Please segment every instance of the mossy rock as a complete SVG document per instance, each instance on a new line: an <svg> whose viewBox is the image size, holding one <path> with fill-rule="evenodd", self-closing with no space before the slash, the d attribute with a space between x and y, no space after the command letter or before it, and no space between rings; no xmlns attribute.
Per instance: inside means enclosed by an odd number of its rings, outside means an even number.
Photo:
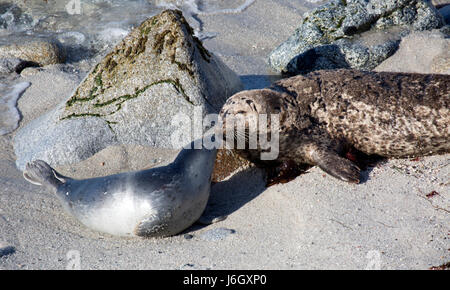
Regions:
<svg viewBox="0 0 450 290"><path fill-rule="evenodd" d="M193 120L194 112L201 112L202 116L219 111L228 97L244 88L238 76L203 46L200 40L195 37L192 29L178 10L166 10L157 15L148 19L132 31L107 55L97 64L68 99L41 119L39 124L32 122L18 133L15 139L15 145L19 169L27 161L33 159L42 159L54 165L78 162L87 158L109 145L132 144L151 146L161 148L173 148L172 136L175 130L180 130L179 125L174 123L174 117L181 113ZM184 139L187 143L195 138L194 133ZM65 151L58 148L64 144L72 144ZM95 128L86 128L90 123L95 124ZM58 136L51 132L60 132L64 136Z"/></svg>

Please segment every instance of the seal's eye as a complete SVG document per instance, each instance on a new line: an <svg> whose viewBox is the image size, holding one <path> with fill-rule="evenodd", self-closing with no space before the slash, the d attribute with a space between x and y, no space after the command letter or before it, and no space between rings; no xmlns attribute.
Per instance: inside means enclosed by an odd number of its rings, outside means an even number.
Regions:
<svg viewBox="0 0 450 290"><path fill-rule="evenodd" d="M236 113L237 114L245 114L246 112L242 110L241 110Z"/></svg>

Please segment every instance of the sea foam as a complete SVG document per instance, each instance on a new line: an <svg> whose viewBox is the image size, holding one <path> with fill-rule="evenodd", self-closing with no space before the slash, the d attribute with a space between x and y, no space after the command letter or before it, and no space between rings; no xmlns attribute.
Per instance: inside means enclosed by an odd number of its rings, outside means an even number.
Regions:
<svg viewBox="0 0 450 290"><path fill-rule="evenodd" d="M202 40L216 36L214 33L207 33L203 31L202 25L201 21L196 17L201 16L210 16L222 14L237 14L243 12L255 2L255 0L243 0L239 1L233 0L222 1L218 0L214 1L198 0L165 0L160 1L156 1L156 6L161 8L176 9L181 9L185 17L189 23L194 29L195 35Z"/></svg>
<svg viewBox="0 0 450 290"><path fill-rule="evenodd" d="M26 82L21 82L11 86L7 86L0 83L0 135L4 135L10 133L16 129L17 129L19 122L21 118L20 114L16 106L19 98L23 93L32 83Z"/></svg>

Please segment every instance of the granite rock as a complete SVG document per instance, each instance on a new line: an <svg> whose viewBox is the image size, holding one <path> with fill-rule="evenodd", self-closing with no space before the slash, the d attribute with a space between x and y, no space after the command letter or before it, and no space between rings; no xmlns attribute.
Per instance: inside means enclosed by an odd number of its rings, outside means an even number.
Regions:
<svg viewBox="0 0 450 290"><path fill-rule="evenodd" d="M65 60L66 55L65 50L57 40L49 38L11 35L11 36L3 38L0 42L0 58L17 58L32 64L43 66L52 64L63 63Z"/></svg>
<svg viewBox="0 0 450 290"><path fill-rule="evenodd" d="M411 0L388 1L374 0L333 0L305 14L301 24L292 36L270 53L269 60L270 66L276 71L291 74L306 73L312 70L338 68L372 69L396 51L401 38L411 31L418 30L420 31L443 27L444 21L442 17L430 2Z"/></svg>
<svg viewBox="0 0 450 290"><path fill-rule="evenodd" d="M5 243L0 241L0 257L1 257L13 254L16 251L14 247Z"/></svg>
<svg viewBox="0 0 450 290"><path fill-rule="evenodd" d="M204 48L200 40L195 37L191 28L179 10L168 10L148 19L132 31L99 63L93 69L70 97L47 114L33 121L18 131L14 139L14 147L17 158L16 165L22 170L26 163L34 159L41 159L52 165L60 165L82 161L110 145L131 144L150 146L160 148L175 148L187 144L195 138L189 125L195 114L199 117L218 112L227 98L243 88L239 77L224 64L213 54ZM186 132L176 145L173 141L173 135L176 130ZM182 116L176 123L174 116Z"/></svg>

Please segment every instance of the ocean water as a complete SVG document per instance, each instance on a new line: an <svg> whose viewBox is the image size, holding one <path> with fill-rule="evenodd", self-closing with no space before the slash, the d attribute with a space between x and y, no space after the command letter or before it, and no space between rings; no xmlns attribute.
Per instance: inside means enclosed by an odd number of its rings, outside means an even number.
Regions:
<svg viewBox="0 0 450 290"><path fill-rule="evenodd" d="M85 51L89 51L94 54L111 48L133 28L138 25L147 18L159 13L162 9L173 8L182 10L187 20L194 29L195 33L202 39L215 36L212 34L204 31L198 16L235 13L240 13L253 4L257 0L139 0L124 1L120 0L9 0L0 2L0 42L6 42L17 34L51 36L56 38L67 46L83 47Z"/></svg>
<svg viewBox="0 0 450 290"><path fill-rule="evenodd" d="M15 130L18 126L21 116L17 108L17 101L21 95L31 84L28 82L20 82L10 86L0 83L0 135L4 135L9 133Z"/></svg>

